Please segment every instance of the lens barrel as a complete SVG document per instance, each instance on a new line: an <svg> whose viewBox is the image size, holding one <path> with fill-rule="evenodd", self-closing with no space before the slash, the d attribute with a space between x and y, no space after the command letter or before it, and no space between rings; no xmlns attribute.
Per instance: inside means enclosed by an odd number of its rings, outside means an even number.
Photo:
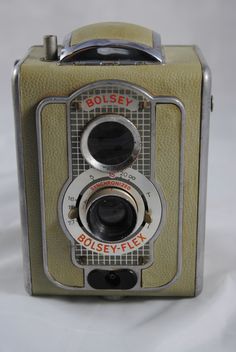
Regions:
<svg viewBox="0 0 236 352"><path fill-rule="evenodd" d="M138 131L131 121L120 115L103 115L90 122L83 132L81 139L81 150L83 155L87 162L95 168L102 171L119 171L129 166L138 156L141 146L141 139Z"/></svg>
<svg viewBox="0 0 236 352"><path fill-rule="evenodd" d="M137 211L136 204L132 197L122 190L110 189L104 189L97 192L89 201L87 207L87 222L90 230L94 237L100 240L110 242L119 241L131 234L137 223Z"/></svg>
<svg viewBox="0 0 236 352"><path fill-rule="evenodd" d="M130 130L119 122L109 121L101 123L93 128L88 138L88 147L89 151L94 158L99 162L106 165L118 165L124 162L129 159L132 152L134 148L134 139L132 134Z"/></svg>

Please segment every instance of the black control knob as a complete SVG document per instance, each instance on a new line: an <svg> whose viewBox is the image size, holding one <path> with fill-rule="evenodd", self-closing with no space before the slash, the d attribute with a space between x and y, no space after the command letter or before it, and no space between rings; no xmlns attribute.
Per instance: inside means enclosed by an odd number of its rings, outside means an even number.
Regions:
<svg viewBox="0 0 236 352"><path fill-rule="evenodd" d="M102 270L96 269L91 271L88 275L87 280L90 286L94 288L95 289L100 289L121 290L127 290L133 288L137 283L137 276L135 272L129 269L111 270Z"/></svg>

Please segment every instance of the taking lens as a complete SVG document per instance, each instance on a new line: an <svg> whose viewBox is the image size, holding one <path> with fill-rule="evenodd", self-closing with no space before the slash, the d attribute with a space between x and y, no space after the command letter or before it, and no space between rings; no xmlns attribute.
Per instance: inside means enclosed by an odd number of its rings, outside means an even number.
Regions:
<svg viewBox="0 0 236 352"><path fill-rule="evenodd" d="M97 238L101 240L110 241L117 241L121 240L129 235L135 227L137 218L135 210L131 203L122 197L109 195L100 198L93 202L88 210L87 217L87 221L90 229L93 235Z"/></svg>

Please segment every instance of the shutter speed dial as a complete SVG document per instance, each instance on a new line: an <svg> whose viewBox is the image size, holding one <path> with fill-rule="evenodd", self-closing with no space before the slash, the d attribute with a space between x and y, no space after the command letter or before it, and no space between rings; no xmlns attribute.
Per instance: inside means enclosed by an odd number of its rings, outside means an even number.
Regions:
<svg viewBox="0 0 236 352"><path fill-rule="evenodd" d="M126 173L120 172L109 174L93 169L89 169L80 175L72 181L64 192L64 196L62 200L62 213L61 222L64 227L69 238L74 240L91 251L107 255L120 255L136 250L152 239L154 235L158 232L159 226L163 217L163 205L164 199L159 188L144 176L133 169L126 169ZM88 179L92 180L88 185Z"/></svg>
<svg viewBox="0 0 236 352"><path fill-rule="evenodd" d="M105 188L96 192L89 200L87 204L87 220L89 228L95 237L98 239L110 242L121 240L133 232L137 222L137 218L138 208L133 198L126 192L120 189L114 188ZM144 220L144 213L143 218Z"/></svg>

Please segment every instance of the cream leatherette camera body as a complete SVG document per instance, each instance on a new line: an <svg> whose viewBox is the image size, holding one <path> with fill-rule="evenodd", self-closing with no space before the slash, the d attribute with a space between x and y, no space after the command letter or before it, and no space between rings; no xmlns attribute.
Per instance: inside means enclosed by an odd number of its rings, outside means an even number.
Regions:
<svg viewBox="0 0 236 352"><path fill-rule="evenodd" d="M24 59L17 62L14 67L13 82L23 234L24 262L27 292L34 295L93 295L116 296L140 295L151 296L196 296L202 289L209 120L211 101L211 80L210 71L199 49L194 46L161 46L160 36L148 29L136 25L121 23L102 23L87 26L74 31L65 39L63 46L58 46L56 36L45 36L43 46L33 46Z"/></svg>

